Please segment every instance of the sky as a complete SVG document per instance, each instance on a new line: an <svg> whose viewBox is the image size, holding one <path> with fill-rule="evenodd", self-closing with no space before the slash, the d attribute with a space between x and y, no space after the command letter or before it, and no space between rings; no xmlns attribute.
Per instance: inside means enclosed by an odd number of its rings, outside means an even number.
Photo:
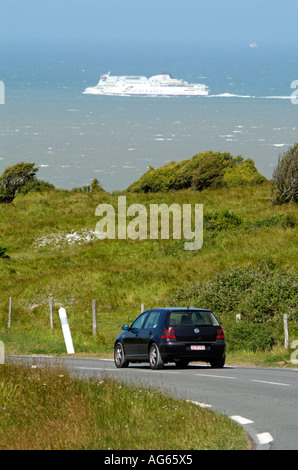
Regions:
<svg viewBox="0 0 298 470"><path fill-rule="evenodd" d="M0 43L3 47L11 42L21 43L27 41L37 44L62 42L73 42L107 44L145 44L149 47L161 44L176 46L194 44L198 46L245 45L256 42L261 48L262 45L297 46L298 40L297 26L298 8L298 0L169 0L2 0L0 10Z"/></svg>

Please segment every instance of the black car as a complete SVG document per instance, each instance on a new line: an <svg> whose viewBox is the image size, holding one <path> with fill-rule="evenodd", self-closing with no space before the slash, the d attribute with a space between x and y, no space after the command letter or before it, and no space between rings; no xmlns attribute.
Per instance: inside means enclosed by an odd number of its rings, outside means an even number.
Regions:
<svg viewBox="0 0 298 470"><path fill-rule="evenodd" d="M116 367L121 368L127 367L130 363L149 362L151 369L161 369L165 363L174 362L179 367L187 367L189 362L198 361L209 362L213 368L220 368L224 366L226 345L223 330L220 324L212 311L204 309L188 308L158 308L148 310L140 314L131 325L124 325L121 333L117 336L114 347L114 359Z"/></svg>

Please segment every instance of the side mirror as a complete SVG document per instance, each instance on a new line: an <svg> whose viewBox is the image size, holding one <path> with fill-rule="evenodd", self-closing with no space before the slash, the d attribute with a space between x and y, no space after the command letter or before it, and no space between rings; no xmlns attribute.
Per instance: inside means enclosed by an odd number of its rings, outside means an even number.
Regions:
<svg viewBox="0 0 298 470"><path fill-rule="evenodd" d="M129 330L129 325L123 325L122 328L122 330Z"/></svg>

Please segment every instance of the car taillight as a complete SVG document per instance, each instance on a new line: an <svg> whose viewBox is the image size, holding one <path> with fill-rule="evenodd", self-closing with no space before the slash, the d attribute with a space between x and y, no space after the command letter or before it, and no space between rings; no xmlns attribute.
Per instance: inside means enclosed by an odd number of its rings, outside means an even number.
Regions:
<svg viewBox="0 0 298 470"><path fill-rule="evenodd" d="M167 329L164 329L163 333L161 337L161 339L176 339L176 337L175 330L171 328Z"/></svg>
<svg viewBox="0 0 298 470"><path fill-rule="evenodd" d="M216 339L224 339L225 337L224 338L224 333L222 329L218 329L217 331L217 335Z"/></svg>

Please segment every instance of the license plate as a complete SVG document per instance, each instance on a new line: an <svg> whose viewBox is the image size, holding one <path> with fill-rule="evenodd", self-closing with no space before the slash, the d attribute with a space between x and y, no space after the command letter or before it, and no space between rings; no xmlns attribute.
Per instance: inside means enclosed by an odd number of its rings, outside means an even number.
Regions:
<svg viewBox="0 0 298 470"><path fill-rule="evenodd" d="M191 345L190 348L192 350L205 350L205 345Z"/></svg>

